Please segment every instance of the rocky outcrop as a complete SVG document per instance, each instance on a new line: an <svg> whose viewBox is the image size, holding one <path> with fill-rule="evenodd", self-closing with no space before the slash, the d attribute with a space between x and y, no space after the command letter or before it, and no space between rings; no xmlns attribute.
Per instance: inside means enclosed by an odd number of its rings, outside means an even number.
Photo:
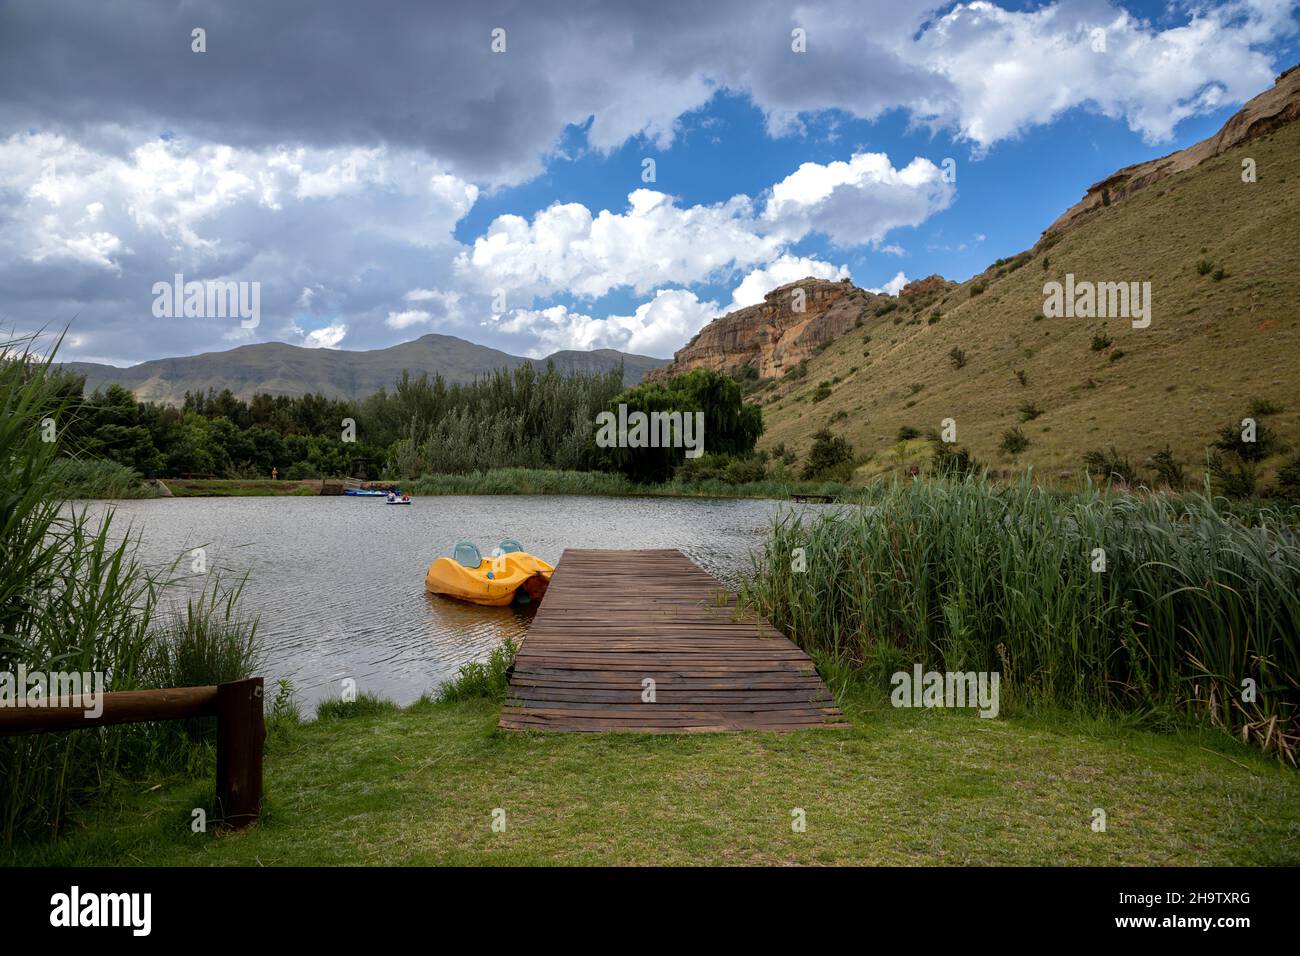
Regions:
<svg viewBox="0 0 1300 956"><path fill-rule="evenodd" d="M1190 169L1231 149L1264 135L1300 117L1300 64L1277 76L1274 87L1248 101L1216 134L1188 148L1151 161L1126 167L1090 187L1082 200L1064 213L1043 232L1044 237L1068 229L1093 216L1102 208L1122 201L1134 193L1171 176Z"/></svg>
<svg viewBox="0 0 1300 956"><path fill-rule="evenodd" d="M651 381L702 368L736 374L745 366L753 366L760 378L778 377L819 349L843 335L872 313L878 303L889 298L857 288L848 279L833 281L810 277L779 287L766 294L762 303L732 312L712 321L676 354L671 365L648 372L644 378Z"/></svg>
<svg viewBox="0 0 1300 956"><path fill-rule="evenodd" d="M945 279L937 274L933 274L923 279L915 280L907 284L900 290L899 296L903 301L920 297L929 297L946 292L950 289L956 287L957 283Z"/></svg>

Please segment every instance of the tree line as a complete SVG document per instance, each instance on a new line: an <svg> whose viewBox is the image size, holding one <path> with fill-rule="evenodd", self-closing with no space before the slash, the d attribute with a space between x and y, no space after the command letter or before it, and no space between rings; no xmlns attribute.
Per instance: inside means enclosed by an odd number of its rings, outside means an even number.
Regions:
<svg viewBox="0 0 1300 956"><path fill-rule="evenodd" d="M495 371L467 383L449 383L439 374L404 372L395 384L360 400L335 399L319 394L290 397L259 393L245 401L227 389L187 392L180 407L136 400L129 390L114 384L84 395L84 378L65 372L59 385L69 396L62 445L75 457L112 460L147 477L269 478L300 479L343 476L408 479L427 474L460 474L506 467L585 471L620 471L638 481L665 481L684 461L683 449L598 447L594 422L599 412L624 405L633 410L699 412L705 415L705 451L731 455L750 455L762 429L761 410L744 402L740 386L727 375L701 369L673 379L624 388L621 367L601 373L563 373L550 363L542 370L529 365Z"/></svg>

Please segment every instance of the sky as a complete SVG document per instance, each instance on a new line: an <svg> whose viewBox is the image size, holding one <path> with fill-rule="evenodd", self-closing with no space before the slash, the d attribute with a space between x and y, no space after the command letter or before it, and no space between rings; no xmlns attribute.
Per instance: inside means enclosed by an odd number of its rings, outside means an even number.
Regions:
<svg viewBox="0 0 1300 956"><path fill-rule="evenodd" d="M281 0L0 0L0 334L68 329L60 358L123 365L274 340L314 348L373 349L439 332L526 356L604 347L667 358L713 317L760 301L772 288L813 274L895 294L905 282L937 273L959 281L1031 245L1049 223L1110 172L1202 140L1300 58L1299 7L1288 0L1151 3L1106 0L798 3L745 0L547 3ZM258 291L256 322L223 315L160 315L159 283L228 281Z"/></svg>

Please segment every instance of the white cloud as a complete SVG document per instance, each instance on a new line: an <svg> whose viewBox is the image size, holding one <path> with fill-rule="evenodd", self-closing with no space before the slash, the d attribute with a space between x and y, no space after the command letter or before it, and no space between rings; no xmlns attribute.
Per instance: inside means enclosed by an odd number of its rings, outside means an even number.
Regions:
<svg viewBox="0 0 1300 956"><path fill-rule="evenodd" d="M659 291L653 299L637 307L632 316L612 315L603 319L572 311L562 305L539 310L515 310L495 321L496 327L503 333L528 337L535 343L528 348L528 355L538 357L560 349L583 349L612 348L634 353L668 358L701 328L720 313L716 302L701 302L694 293L679 289Z"/></svg>
<svg viewBox="0 0 1300 956"><path fill-rule="evenodd" d="M767 266L748 273L733 292L732 310L761 303L768 292L780 286L810 276L823 279L839 279L851 277L846 265L836 267L817 259L784 255Z"/></svg>
<svg viewBox="0 0 1300 956"><path fill-rule="evenodd" d="M894 296L898 295L901 290L909 281L903 272L901 270L881 288L868 288L866 291L878 294L885 294Z"/></svg>
<svg viewBox="0 0 1300 956"><path fill-rule="evenodd" d="M846 162L836 161L828 164L806 163L773 187L762 218L781 234L796 239L810 232L824 233L838 246L878 244L891 229L918 225L951 204L956 190L952 184L944 181L941 171L931 160L917 157L903 169L895 169L884 153L857 153Z"/></svg>
<svg viewBox="0 0 1300 956"><path fill-rule="evenodd" d="M671 196L648 189L638 189L628 195L628 209L624 214L604 210L594 216L587 207L577 203L556 204L536 213L531 223L518 215L499 215L457 262L458 274L485 289L504 288L511 298L543 296L563 291L584 297L598 297L616 288L630 287L641 294L663 284L693 284L733 268L767 261L779 251L783 240L755 232L751 200L742 195L720 204L677 208Z"/></svg>
<svg viewBox="0 0 1300 956"><path fill-rule="evenodd" d="M1295 30L1291 4L1274 0L1226 3L1213 7L1192 4L1189 23L1161 30L1131 15L1117 5L1090 0L1067 0L1032 10L1010 11L983 0L956 6L927 28L905 55L927 72L948 80L949 90L944 96L923 98L914 105L914 117L934 125L953 126L982 151L1033 126L1048 123L1074 107L1087 107L1125 123L1149 143L1167 142L1182 119L1251 97L1269 85L1274 77L1270 56L1251 47Z"/></svg>
<svg viewBox="0 0 1300 956"><path fill-rule="evenodd" d="M336 322L327 326L308 332L296 327L295 331L302 336L302 346L310 348L336 348L346 336L349 327L344 322Z"/></svg>

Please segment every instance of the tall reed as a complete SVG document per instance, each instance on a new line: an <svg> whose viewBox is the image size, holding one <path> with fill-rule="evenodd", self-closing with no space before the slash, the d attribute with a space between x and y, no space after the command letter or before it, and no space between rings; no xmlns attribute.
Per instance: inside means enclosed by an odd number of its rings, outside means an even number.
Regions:
<svg viewBox="0 0 1300 956"><path fill-rule="evenodd" d="M148 686L150 663L159 660L155 614L167 583L166 576L150 573L135 559L136 536L119 532L111 509L95 518L87 508L65 503L60 454L63 423L69 418L72 396L52 367L56 347L42 359L33 354L31 340L0 341L0 672L69 672L102 674L107 691ZM8 846L19 832L58 834L74 807L107 789L122 769L161 757L156 736L132 726L112 728L0 738L0 843ZM212 683L212 675L197 667L189 672L196 683ZM200 618L214 614L212 603L197 608Z"/></svg>
<svg viewBox="0 0 1300 956"><path fill-rule="evenodd" d="M1192 713L1295 762L1300 709L1300 509L1260 509L1248 526L1206 496L1134 496L1093 488L1071 495L1035 487L1027 480L1006 488L975 478L898 483L879 490L868 507L837 509L809 519L793 511L776 520L745 597L800 644L851 662L878 679L918 662L928 669L1000 671L1004 706L1044 704L1090 710L1175 710ZM804 548L806 571L796 571L795 548ZM1258 690L1252 703L1242 683L1249 678Z"/></svg>

